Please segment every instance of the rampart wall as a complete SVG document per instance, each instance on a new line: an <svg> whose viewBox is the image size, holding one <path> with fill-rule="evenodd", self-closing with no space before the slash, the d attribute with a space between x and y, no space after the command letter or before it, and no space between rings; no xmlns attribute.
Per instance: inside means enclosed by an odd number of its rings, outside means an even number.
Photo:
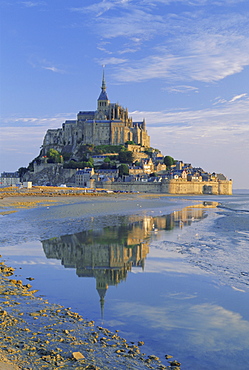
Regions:
<svg viewBox="0 0 249 370"><path fill-rule="evenodd" d="M204 194L221 195L232 195L232 181L221 181L199 182L195 182L176 180L170 180L163 182L137 182L139 181L131 182L96 182L96 188L105 188L109 190L118 191L142 192L157 193L180 194L193 194L200 195Z"/></svg>

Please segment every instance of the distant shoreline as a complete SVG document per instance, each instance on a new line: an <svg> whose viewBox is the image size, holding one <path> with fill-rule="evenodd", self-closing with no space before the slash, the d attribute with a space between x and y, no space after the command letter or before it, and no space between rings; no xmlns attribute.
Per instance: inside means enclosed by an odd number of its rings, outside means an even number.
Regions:
<svg viewBox="0 0 249 370"><path fill-rule="evenodd" d="M0 189L0 215L5 215L16 212L21 209L29 209L37 207L46 207L61 204L72 204L84 200L88 200L101 198L102 200L107 199L111 202L115 199L121 200L128 197L132 199L150 199L162 197L178 197L178 195L171 194L131 193L109 193L111 194L96 192L85 192L85 190L81 188L70 188L48 187L34 187L31 189L5 188ZM182 196L184 195L178 194Z"/></svg>

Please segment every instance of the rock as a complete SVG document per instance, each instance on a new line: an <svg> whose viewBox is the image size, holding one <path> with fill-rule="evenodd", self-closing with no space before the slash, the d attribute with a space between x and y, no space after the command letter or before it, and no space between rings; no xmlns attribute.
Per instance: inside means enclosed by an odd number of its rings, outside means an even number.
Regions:
<svg viewBox="0 0 249 370"><path fill-rule="evenodd" d="M165 355L165 358L168 359L173 358L173 356L171 355Z"/></svg>
<svg viewBox="0 0 249 370"><path fill-rule="evenodd" d="M76 361L81 360L85 358L83 354L80 352L73 352L72 355L73 359L78 360Z"/></svg>
<svg viewBox="0 0 249 370"><path fill-rule="evenodd" d="M29 289L33 286L31 284L27 284L22 286L27 287L25 288Z"/></svg>
<svg viewBox="0 0 249 370"><path fill-rule="evenodd" d="M138 346L140 346L144 345L144 342L143 341L139 341L138 344Z"/></svg>
<svg viewBox="0 0 249 370"><path fill-rule="evenodd" d="M31 316L40 316L40 313L38 312L32 312L28 314Z"/></svg>
<svg viewBox="0 0 249 370"><path fill-rule="evenodd" d="M159 361L159 357L158 357L154 355L150 355L149 357L148 355L149 359L157 361Z"/></svg>
<svg viewBox="0 0 249 370"><path fill-rule="evenodd" d="M122 353L126 351L123 349L119 349L114 352L116 353Z"/></svg>
<svg viewBox="0 0 249 370"><path fill-rule="evenodd" d="M176 366L180 366L181 364L181 363L175 360L174 361L170 361L170 363L171 367Z"/></svg>
<svg viewBox="0 0 249 370"><path fill-rule="evenodd" d="M51 357L50 355L45 355L41 357L42 360L46 362L51 363L52 358Z"/></svg>

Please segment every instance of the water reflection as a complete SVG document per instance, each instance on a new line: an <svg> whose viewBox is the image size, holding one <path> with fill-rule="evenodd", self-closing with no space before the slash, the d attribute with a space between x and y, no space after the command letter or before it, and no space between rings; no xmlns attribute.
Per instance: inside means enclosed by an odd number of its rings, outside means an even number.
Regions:
<svg viewBox="0 0 249 370"><path fill-rule="evenodd" d="M148 216L124 216L120 217L119 226L107 227L100 229L94 230L94 218L92 218L92 223L93 229L70 235L67 235L42 241L43 250L48 259L59 259L65 268L76 268L76 274L80 277L94 277L96 280L96 288L100 297L102 316L103 314L105 294L109 286L114 286L126 279L128 271L131 271L132 267L140 268L144 268L146 256L149 252L149 243L152 234L154 236L161 230L171 230L175 228L181 228L206 217L205 208L198 208L186 207L180 211L176 211L170 214L158 217ZM205 202L202 207L211 206L211 203Z"/></svg>

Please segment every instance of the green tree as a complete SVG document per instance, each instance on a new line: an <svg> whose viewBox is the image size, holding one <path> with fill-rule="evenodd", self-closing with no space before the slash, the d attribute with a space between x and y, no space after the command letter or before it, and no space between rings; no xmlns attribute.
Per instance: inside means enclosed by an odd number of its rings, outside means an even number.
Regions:
<svg viewBox="0 0 249 370"><path fill-rule="evenodd" d="M62 155L55 149L51 148L51 150L50 148L47 154L48 159L48 163L62 163L63 159Z"/></svg>
<svg viewBox="0 0 249 370"><path fill-rule="evenodd" d="M128 175L129 175L129 169L128 165L124 164L121 164L118 169L119 169L119 176Z"/></svg>
<svg viewBox="0 0 249 370"><path fill-rule="evenodd" d="M175 164L175 161L173 157L169 156L165 156L164 159L164 164L168 167L169 167L174 164Z"/></svg>
<svg viewBox="0 0 249 370"><path fill-rule="evenodd" d="M104 159L104 163L106 163L110 164L111 161L109 157L107 157Z"/></svg>
<svg viewBox="0 0 249 370"><path fill-rule="evenodd" d="M121 151L118 158L121 163L126 163L130 164L132 163L134 159L133 156L133 152L129 151Z"/></svg>
<svg viewBox="0 0 249 370"><path fill-rule="evenodd" d="M88 163L88 167L89 167L93 168L94 166L94 161L92 157L90 157L87 162Z"/></svg>

